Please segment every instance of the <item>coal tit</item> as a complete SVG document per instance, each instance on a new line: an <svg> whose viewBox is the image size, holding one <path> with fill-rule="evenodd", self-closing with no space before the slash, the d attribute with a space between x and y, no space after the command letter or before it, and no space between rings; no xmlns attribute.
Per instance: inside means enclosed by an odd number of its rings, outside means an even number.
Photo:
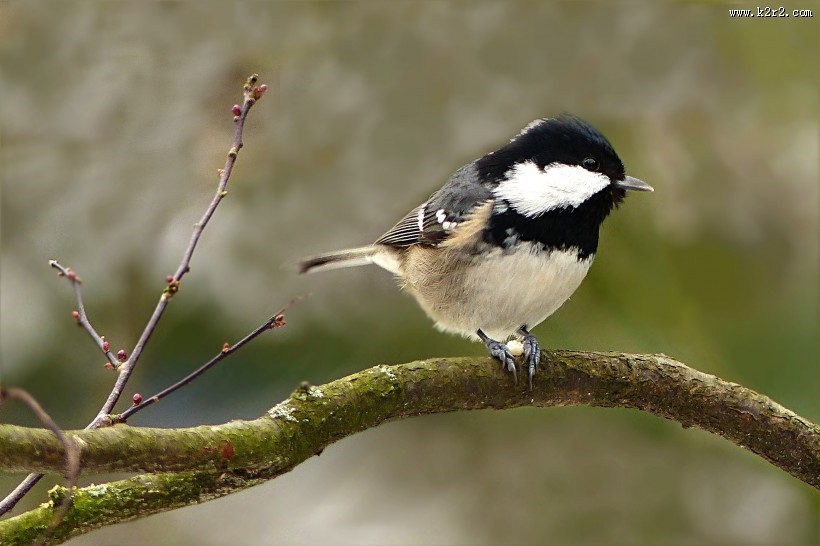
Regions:
<svg viewBox="0 0 820 546"><path fill-rule="evenodd" d="M624 165L607 139L597 130L576 116L565 115L533 121L502 147L458 169L441 189L413 210L371 245L328 253L300 261L300 273L375 263L397 276L402 288L412 294L439 329L481 340L496 359L517 378L513 353L505 342L515 336L522 336L521 347L528 368L530 388L540 359L540 344L529 331L559 308L578 287L588 271L597 250L600 226L609 213L623 201L627 190L654 191L647 183L625 174Z"/></svg>

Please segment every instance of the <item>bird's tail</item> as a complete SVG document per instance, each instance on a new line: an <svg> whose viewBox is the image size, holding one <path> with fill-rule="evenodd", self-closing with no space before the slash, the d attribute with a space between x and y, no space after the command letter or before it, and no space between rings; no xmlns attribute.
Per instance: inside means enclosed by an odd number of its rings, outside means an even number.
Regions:
<svg viewBox="0 0 820 546"><path fill-rule="evenodd" d="M377 254L378 249L372 245L362 247L347 249L315 256L301 260L297 265L300 274L317 272L331 269L353 267L369 264L374 262L373 258Z"/></svg>

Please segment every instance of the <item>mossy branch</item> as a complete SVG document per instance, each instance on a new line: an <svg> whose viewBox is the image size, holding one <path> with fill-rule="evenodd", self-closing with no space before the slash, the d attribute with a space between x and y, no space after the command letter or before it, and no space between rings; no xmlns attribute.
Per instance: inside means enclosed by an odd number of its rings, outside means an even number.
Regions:
<svg viewBox="0 0 820 546"><path fill-rule="evenodd" d="M664 355L546 351L531 393L525 385L514 385L510 376L501 372L496 361L482 357L434 359L393 366L378 366L318 387L302 386L288 399L253 421L233 421L222 425L168 430L118 425L103 429L68 433L81 447L83 473L121 471L153 472L124 480L78 489L62 523L49 535L46 543L55 544L98 527L118 523L224 496L281 475L339 439L388 421L418 415L487 408L502 409L527 406L581 405L634 408L715 433L757 454L806 483L820 489L820 427L750 389L695 370ZM0 428L0 471L63 472L63 446L48 432L3 424ZM53 512L67 491L58 486L50 492L51 501L25 514L0 522L0 543L25 544L49 526Z"/></svg>

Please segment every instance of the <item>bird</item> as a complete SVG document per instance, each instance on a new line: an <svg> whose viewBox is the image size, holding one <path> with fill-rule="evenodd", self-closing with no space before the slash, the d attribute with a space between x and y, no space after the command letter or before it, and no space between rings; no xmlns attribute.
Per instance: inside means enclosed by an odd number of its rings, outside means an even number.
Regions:
<svg viewBox="0 0 820 546"><path fill-rule="evenodd" d="M440 189L411 211L372 244L308 257L297 263L300 273L374 264L394 274L403 290L411 294L440 330L483 342L490 354L518 381L517 370L510 340L519 339L518 352L527 368L530 389L540 361L541 345L530 330L554 313L576 290L586 275L598 250L600 226L610 213L623 202L627 191L655 191L648 183L626 174L624 164L606 137L589 123L566 112L551 118L539 118L527 125L504 145L459 168Z"/></svg>

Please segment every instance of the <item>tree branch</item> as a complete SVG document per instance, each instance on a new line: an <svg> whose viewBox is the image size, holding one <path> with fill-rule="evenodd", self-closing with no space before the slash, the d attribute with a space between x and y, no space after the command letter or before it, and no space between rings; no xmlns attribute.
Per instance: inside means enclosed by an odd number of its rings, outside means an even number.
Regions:
<svg viewBox="0 0 820 546"><path fill-rule="evenodd" d="M284 307L234 345L226 343L220 353L180 380L144 401L137 403L133 406L117 416L112 418L112 423L124 423L133 415L161 400L167 396L188 385L211 368L252 341L266 331L285 326L284 312L299 300L294 298Z"/></svg>
<svg viewBox="0 0 820 546"><path fill-rule="evenodd" d="M79 447L73 439L67 437L55 422L35 399L27 391L15 388L7 389L0 387L0 408L8 397L19 400L27 406L37 418L60 443L65 453L65 474L67 478L66 499L58 508L53 511L51 523L37 535L32 537L30 542L36 544L42 544L48 537L49 532L57 526L65 515L71 505L71 498L80 470L80 454Z"/></svg>
<svg viewBox="0 0 820 546"><path fill-rule="evenodd" d="M482 357L435 359L393 366L378 366L318 387L302 385L291 397L255 420L177 430L137 428L126 425L69 433L81 447L84 473L132 471L161 472L76 490L71 508L49 539L54 544L101 526L117 523L227 495L281 475L341 438L386 422L416 415L475 409L580 405L635 408L715 433L757 454L806 483L820 489L820 427L750 389L695 370L664 355L544 351L532 393L501 372L496 361ZM0 471L61 472L64 464L62 445L47 431L2 424L0 428ZM8 544L21 544L48 523L67 491L59 486L51 491L52 502L0 523L0 537Z"/></svg>
<svg viewBox="0 0 820 546"><path fill-rule="evenodd" d="M57 270L59 276L66 277L71 284L75 294L77 305L75 320L84 329L107 359L113 368L117 368L119 363L117 358L110 349L110 343L106 343L104 337L99 335L91 324L86 312L81 286L82 282L79 276L69 267L64 266L55 260L49 260L48 265Z"/></svg>
<svg viewBox="0 0 820 546"><path fill-rule="evenodd" d="M216 194L198 223L194 225L193 233L180 263L175 273L166 277L167 285L161 294L158 302L130 355L123 350L115 357L110 350L110 344L99 335L89 322L84 306L81 289L81 281L74 271L53 260L49 260L49 265L68 278L74 290L78 308L72 314L79 325L84 328L108 359L110 365L118 371L118 376L110 393L95 418L87 425L86 430L98 428L108 422L108 415L112 412L136 366L143 351L164 313L170 301L179 290L181 280L190 270L190 263L194 252L205 228L223 199L227 194L227 188L239 151L243 146L243 134L245 122L250 109L267 91L267 84L258 85L258 74L253 74L246 81L243 87L243 102L232 107L234 126L234 139L227 156L224 168L218 169L219 179ZM32 472L13 491L0 501L0 516L12 509L39 481L43 476Z"/></svg>
<svg viewBox="0 0 820 546"><path fill-rule="evenodd" d="M267 90L267 85L256 86L258 75L253 73L247 80L243 87L244 97L242 105L234 105L234 137L232 146L228 152L224 168L219 169L219 181L215 195L200 220L194 226L193 233L182 259L175 273L167 279L168 285L163 291L153 312L131 353L118 369L119 375L108 397L95 418L88 427L93 429L101 426L113 410L138 362L142 353L174 295L178 292L183 276L189 272L191 259L204 230L220 203L227 194L227 188L239 151L243 146L243 134L246 118L251 108Z"/></svg>

